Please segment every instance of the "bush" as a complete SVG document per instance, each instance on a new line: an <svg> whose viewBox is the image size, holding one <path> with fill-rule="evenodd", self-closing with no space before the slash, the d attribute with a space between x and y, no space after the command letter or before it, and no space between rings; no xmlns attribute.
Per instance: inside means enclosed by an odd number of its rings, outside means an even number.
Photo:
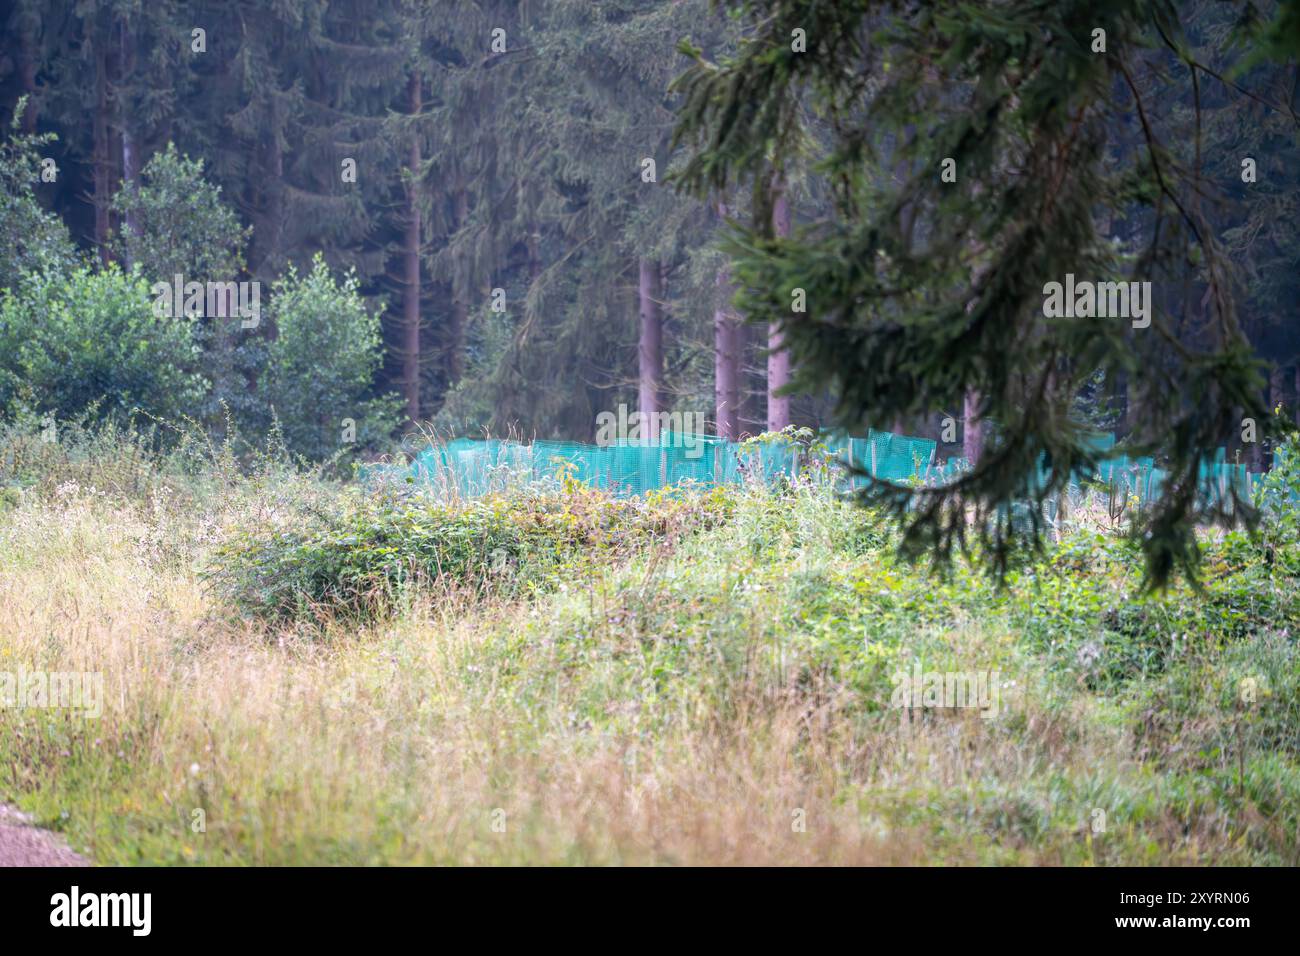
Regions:
<svg viewBox="0 0 1300 956"><path fill-rule="evenodd" d="M1300 438L1293 433L1275 449L1272 470L1260 479L1256 493L1256 503L1264 512L1262 540L1270 561L1277 561L1289 575L1300 575Z"/></svg>
<svg viewBox="0 0 1300 956"><path fill-rule="evenodd" d="M570 487L565 493L500 495L452 504L438 503L422 496L404 498L354 489L333 508L310 516L294 515L279 528L254 527L223 544L207 577L220 594L248 613L270 619L367 618L388 611L410 586L440 581L514 592L545 581L562 568L572 577L578 557L593 567L630 552L633 547L653 540L672 541L687 528L706 528L723 520L731 511L731 494L725 489L618 499L594 490Z"/></svg>
<svg viewBox="0 0 1300 956"><path fill-rule="evenodd" d="M367 310L360 296L356 276L349 274L340 285L332 276L319 253L309 273L300 276L291 265L286 275L276 282L271 305L277 336L269 348L268 366L262 390L279 423L287 449L315 460L327 459L340 451L381 442L391 434L399 420L400 399L392 395L373 395L371 385L382 362L380 318Z"/></svg>
<svg viewBox="0 0 1300 956"><path fill-rule="evenodd" d="M125 230L111 241L114 253L120 260L138 264L150 280L169 282L179 273L188 281L231 281L242 268L242 249L252 230L242 228L235 213L221 202L219 187L203 179L203 162L178 154L173 143L150 158L139 178L125 185L112 199L112 209L123 222L132 221L137 231Z"/></svg>
<svg viewBox="0 0 1300 956"><path fill-rule="evenodd" d="M137 265L149 281L171 284L179 274L184 282L235 282L244 271L243 250L252 229L242 228L236 213L221 201L221 188L205 180L203 162L180 155L172 144L149 159L139 177L124 186L114 197L111 206L125 227L112 241L112 249L120 261ZM270 422L264 403L248 385L256 376L264 361L265 342L260 329L245 329L236 321L209 316L196 323L197 341L203 354L202 369L211 386L204 402L191 413L219 435L225 436L227 413L240 431L260 435Z"/></svg>
<svg viewBox="0 0 1300 956"><path fill-rule="evenodd" d="M137 270L127 274L112 265L98 272L80 266L69 273L37 272L23 276L16 291L6 291L0 299L0 410L13 417L24 407L62 419L76 418L97 407L100 419L125 423L139 410L160 418L175 418L194 413L203 397L207 382L194 370L196 355L193 320L182 318L155 317L148 284Z"/></svg>
<svg viewBox="0 0 1300 956"><path fill-rule="evenodd" d="M36 198L35 186L41 182L41 148L56 139L52 134L24 135L18 132L26 103L24 98L19 100L14 113L12 134L8 140L0 144L0 287L14 288L25 273L39 271L55 272L70 269L76 263L76 250L67 229L58 216L45 210Z"/></svg>

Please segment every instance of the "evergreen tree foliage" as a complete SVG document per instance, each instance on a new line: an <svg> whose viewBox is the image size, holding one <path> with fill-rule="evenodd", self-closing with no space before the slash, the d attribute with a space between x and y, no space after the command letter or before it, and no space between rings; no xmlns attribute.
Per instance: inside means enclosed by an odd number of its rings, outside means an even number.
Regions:
<svg viewBox="0 0 1300 956"><path fill-rule="evenodd" d="M939 488L912 488L872 482L864 496L892 512L905 527L903 553L944 562L975 539L1001 574L1021 549L1042 546L1042 503L1100 457L1086 424L1071 412L1078 394L1097 372L1141 382L1140 403L1124 452L1157 455L1168 474L1161 496L1135 531L1147 554L1149 583L1161 586L1177 568L1194 574L1198 555L1193 526L1201 519L1252 522L1250 503L1233 497L1212 504L1197 495L1199 465L1253 418L1263 431L1272 427L1262 395L1264 371L1243 331L1234 266L1199 195L1203 166L1181 161L1154 123L1153 75L1178 72L1189 91L1212 79L1187 56L1184 24L1174 4L1134 0L1103 3L1020 0L989 6L944 1L913 8L861 0L826 4L808 0L729 3L753 25L738 57L717 63L700 55L678 86L688 98L677 134L696 148L682 181L698 194L751 185L756 210L772 206L772 169L792 158L800 138L798 103L804 95L835 132L831 148L815 159L835 188L835 213L784 240L742 227L732 237L742 307L749 317L780 323L805 388L829 379L843 425L886 427L895 419L959 407L967 393L979 396L978 417L997 423L996 438L970 472ZM1150 328L1134 328L1128 318L1046 314L1046 286L1069 275L1098 282L1151 281L1155 300ZM1131 227L1107 239L1098 222L1118 215ZM790 308L796 287L809 293L806 315ZM1190 145L1201 156L1204 134L1198 129ZM1137 146L1124 141L1135 125Z"/></svg>
<svg viewBox="0 0 1300 956"><path fill-rule="evenodd" d="M670 392L667 402L692 408L711 407L711 383L690 377L691 366L712 347L702 334L712 310L714 271L703 267L716 225L710 206L680 195L665 185L674 157L671 145L675 100L668 89L678 65L664 53L682 37L708 23L708 41L722 50L729 41L727 22L710 16L704 0L667 4L651 0L618 0L608 3L555 2L547 5L525 26L517 58L470 65L464 72L492 86L500 127L487 132L498 141L491 166L514 174L493 188L480 186L474 213L434 261L436 275L450 260L482 270L482 263L516 263L514 283L491 282L507 289L508 316L494 315L485 304L480 306L482 345L475 356L473 377L454 399L448 418L489 409L495 425L514 424L527 433L589 436L598 411L636 402L638 267L642 258L661 264L668 281L663 291L668 330L665 340ZM654 161L654 182L644 181L645 160Z"/></svg>
<svg viewBox="0 0 1300 956"><path fill-rule="evenodd" d="M1038 537L1037 508L1009 509L1007 501L1048 497L1095 458L1092 429L1114 425L1133 454L1154 453L1174 473L1146 534L1154 580L1195 559L1188 528L1203 516L1191 506L1194 460L1217 444L1262 468L1275 405L1296 406L1296 303L1295 4L1149 0L905 4L779 0L539 0L12 0L0 6L0 99L30 144L7 147L0 283L16 289L46 252L67 272L72 243L129 269L270 285L294 266L305 276L317 254L381 318L382 357L370 395L402 389L410 415L461 432L514 430L539 437L592 438L596 413L638 403L685 411L716 410L719 382L738 432L762 430L769 420L767 344L791 346L795 424L840 423L935 435L938 421L966 416L964 435L945 449L985 447L973 471L948 490L873 489L873 496L911 524L908 551L945 557L981 536L1001 566ZM228 408L250 438L271 427L266 346L278 334L272 308L257 330L199 322L199 353L181 368L212 383L189 414L220 430ZM1042 286L1069 273L1081 279L1153 281L1157 313L1145 330L1102 317L1047 318ZM789 198L790 235L773 224L777 193ZM57 182L36 180L36 158L56 160ZM1244 418L1259 421L1261 443L1241 444ZM1242 181L1243 157L1256 159L1257 181ZM792 312L793 289L806 292L807 312Z"/></svg>

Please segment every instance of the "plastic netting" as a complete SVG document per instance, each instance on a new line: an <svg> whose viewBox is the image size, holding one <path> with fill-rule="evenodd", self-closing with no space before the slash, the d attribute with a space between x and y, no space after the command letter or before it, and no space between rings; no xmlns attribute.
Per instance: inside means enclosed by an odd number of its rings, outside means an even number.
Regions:
<svg viewBox="0 0 1300 956"><path fill-rule="evenodd" d="M560 482L566 476L617 495L636 495L689 482L712 485L758 479L768 482L797 477L810 464L807 449L795 442L778 440L742 444L711 436L664 432L656 442L628 442L606 446L560 441L535 441L530 444L503 440L462 438L429 446L417 454L407 469L372 466L362 472L363 479L396 472L455 496L473 497L530 483ZM919 481L932 485L948 483L970 467L963 458L937 462L935 440L874 431L861 438L834 432L821 433L818 440L833 462L846 467L834 469L835 479L846 490L859 489L873 479L897 482ZM1078 496L1085 485L1096 484L1145 503L1157 496L1168 476L1150 459L1119 455L1103 459L1092 474L1075 474L1071 480L1071 493ZM1197 491L1211 502L1226 502L1234 489L1241 497L1249 497L1252 477L1244 465L1226 462L1223 448L1213 458L1200 464ZM1101 453L1115 446L1114 435L1097 435L1094 446ZM1047 467L1040 464L1038 481L1047 482Z"/></svg>

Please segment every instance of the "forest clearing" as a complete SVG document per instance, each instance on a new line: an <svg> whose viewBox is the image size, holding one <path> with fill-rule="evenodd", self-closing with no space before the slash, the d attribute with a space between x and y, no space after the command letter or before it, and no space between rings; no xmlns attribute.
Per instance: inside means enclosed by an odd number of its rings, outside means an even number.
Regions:
<svg viewBox="0 0 1300 956"><path fill-rule="evenodd" d="M624 935L650 899L702 910L723 866L757 919L711 921L734 947L736 923L807 933L821 879L849 890L872 926L977 927L1033 940L1160 930L1286 929L1292 921L1284 881L1300 850L1300 0L0 0L0 881L4 926L42 934L341 946L444 919L534 937L570 913Z"/></svg>
<svg viewBox="0 0 1300 956"><path fill-rule="evenodd" d="M65 710L33 708L7 714L0 737L5 793L99 864L343 864L398 863L1295 864L1300 772L1296 749L1300 551L1292 514L1255 541L1237 531L1208 541L1200 594L1183 584L1160 596L1141 597L1142 557L1097 504L1075 510L1058 543L1000 587L977 565L959 564L946 582L897 561L886 525L810 479L793 485L696 488L621 500L574 483L450 503L416 490L378 501L269 461L253 475L156 459L124 440L82 452L45 451L40 481L7 505L0 522L0 662L53 672L103 671L103 717L87 722ZM921 698L899 708L900 672L992 678L995 711Z"/></svg>

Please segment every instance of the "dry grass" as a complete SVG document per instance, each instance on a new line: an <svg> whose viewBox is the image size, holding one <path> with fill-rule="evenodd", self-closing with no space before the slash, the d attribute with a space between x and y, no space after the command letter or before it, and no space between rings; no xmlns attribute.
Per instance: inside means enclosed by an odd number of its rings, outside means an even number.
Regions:
<svg viewBox="0 0 1300 956"><path fill-rule="evenodd" d="M1012 631L992 620L933 630L930 641L970 660L992 660L1017 677L1019 695L1005 720L930 713L908 722L806 664L798 647L801 632L785 633L773 622L772 602L787 605L800 574L856 573L868 559L804 545L784 562L747 551L744 519L677 553L606 570L594 590L557 593L528 602L485 601L447 589L364 631L271 632L233 620L203 589L196 568L210 544L263 505L229 500L209 509L118 505L82 490L66 489L56 502L26 502L0 519L0 670L96 671L104 674L106 702L99 721L32 709L6 714L0 737L0 789L102 863L394 863L865 864L1153 862L1249 862L1251 851L1233 810L1185 812L1176 782L1151 774L1135 756L1132 730L1111 701L1054 687L1044 664L1019 646ZM1107 799L1113 825L1104 841L1088 829L1091 807Z"/></svg>

